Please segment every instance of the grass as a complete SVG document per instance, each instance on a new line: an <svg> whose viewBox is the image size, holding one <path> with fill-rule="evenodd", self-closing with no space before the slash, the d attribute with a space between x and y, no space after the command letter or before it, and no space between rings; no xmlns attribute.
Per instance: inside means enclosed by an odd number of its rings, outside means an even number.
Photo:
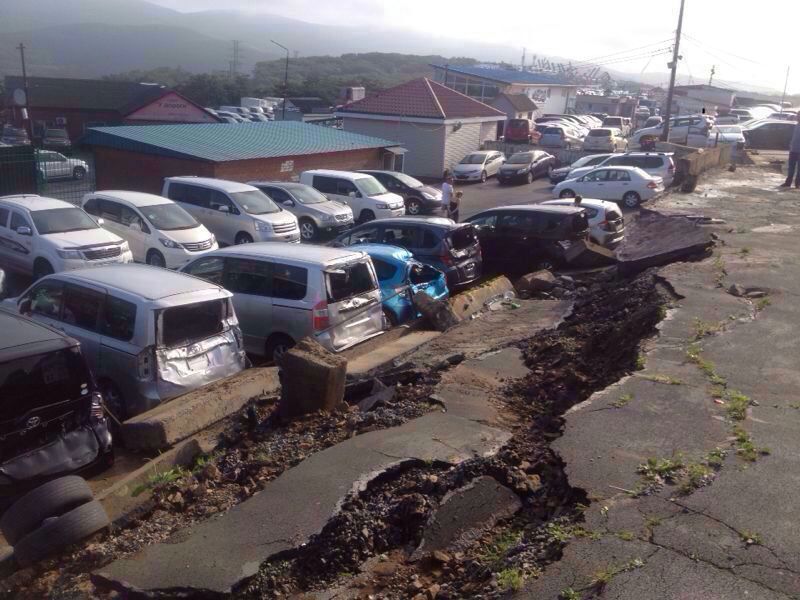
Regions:
<svg viewBox="0 0 800 600"><path fill-rule="evenodd" d="M756 310L760 312L761 311L762 311L767 307L771 305L772 303L771 299L768 297L764 297L757 300L756 305Z"/></svg>
<svg viewBox="0 0 800 600"><path fill-rule="evenodd" d="M679 485L678 490L679 494L684 495L689 495L698 489L710 483L714 476L714 472L709 466L699 463L689 463L686 467L686 474Z"/></svg>
<svg viewBox="0 0 800 600"><path fill-rule="evenodd" d="M725 393L725 400L727 401L726 412L729 418L735 421L741 421L745 419L747 415L747 409L751 402L750 398L737 390L729 389Z"/></svg>
<svg viewBox="0 0 800 600"><path fill-rule="evenodd" d="M636 359L635 366L636 370L644 370L644 369L646 365L646 359L645 355L640 353L637 357Z"/></svg>
<svg viewBox="0 0 800 600"><path fill-rule="evenodd" d="M663 521L663 519L659 517L650 516L645 519L645 527L650 530L660 525Z"/></svg>
<svg viewBox="0 0 800 600"><path fill-rule="evenodd" d="M742 427L737 425L733 429L733 433L735 437L734 444L736 448L736 454L743 460L749 462L753 462L757 461L758 457L770 454L770 450L765 447L757 447L753 442L752 438Z"/></svg>
<svg viewBox="0 0 800 600"><path fill-rule="evenodd" d="M176 466L169 470L157 472L149 476L147 482L139 485L134 488L131 495L135 497L148 490L155 489L175 482L190 474L189 471L180 466Z"/></svg>
<svg viewBox="0 0 800 600"><path fill-rule="evenodd" d="M503 559L510 549L518 544L522 536L522 531L515 529L505 529L492 539L485 551L481 557L485 562L491 563L495 563Z"/></svg>
<svg viewBox="0 0 800 600"><path fill-rule="evenodd" d="M559 600L581 600L582 595L571 587L569 587L562 590L559 595Z"/></svg>
<svg viewBox="0 0 800 600"><path fill-rule="evenodd" d="M509 568L502 571L500 571L497 578L499 586L503 590L512 590L517 591L522 588L523 578L522 570L518 568Z"/></svg>
<svg viewBox="0 0 800 600"><path fill-rule="evenodd" d="M634 398L632 394L627 393L622 395L615 401L610 404L615 408L621 408L625 406L631 402Z"/></svg>
<svg viewBox="0 0 800 600"><path fill-rule="evenodd" d="M715 278L715 282L718 287L724 287L724 280L727 274L724 261L721 255L718 255L715 259L713 265L716 273Z"/></svg>
<svg viewBox="0 0 800 600"><path fill-rule="evenodd" d="M710 466L717 469L722 466L724 460L728 453L726 450L717 447L706 455L705 462Z"/></svg>
<svg viewBox="0 0 800 600"><path fill-rule="evenodd" d="M640 568L644 566L644 562L641 558L636 558L620 566L610 566L595 572L592 581L592 586L601 589L611 582L616 575L628 571Z"/></svg>
<svg viewBox="0 0 800 600"><path fill-rule="evenodd" d="M635 538L635 534L633 532L624 530L616 533L616 536L620 539L624 541L631 541Z"/></svg>
<svg viewBox="0 0 800 600"><path fill-rule="evenodd" d="M679 473L684 467L684 463L681 455L677 455L673 458L669 459L663 459L651 457L647 459L647 462L642 464L637 468L637 472L641 474L646 481L653 483L659 483L662 481L674 481Z"/></svg>
<svg viewBox="0 0 800 600"><path fill-rule="evenodd" d="M682 380L674 378L670 376L662 374L655 374L653 375L647 375L641 376L645 379L654 382L663 384L674 385L680 385L684 383Z"/></svg>
<svg viewBox="0 0 800 600"><path fill-rule="evenodd" d="M723 322L714 322L704 321L696 317L693 322L694 335L694 339L698 340L702 338L719 332L724 329L725 323Z"/></svg>
<svg viewBox="0 0 800 600"><path fill-rule="evenodd" d="M742 540L749 545L763 545L763 540L761 536L757 532L747 531L749 530L744 530L739 533Z"/></svg>

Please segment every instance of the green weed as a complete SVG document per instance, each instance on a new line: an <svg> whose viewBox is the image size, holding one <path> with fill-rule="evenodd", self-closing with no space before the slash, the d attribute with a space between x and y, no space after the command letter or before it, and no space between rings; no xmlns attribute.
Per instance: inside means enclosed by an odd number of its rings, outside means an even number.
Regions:
<svg viewBox="0 0 800 600"><path fill-rule="evenodd" d="M581 600L581 594L573 589L571 586L562 590L559 595L559 600Z"/></svg>
<svg viewBox="0 0 800 600"><path fill-rule="evenodd" d="M747 531L749 530L744 530L739 533L742 540L749 545L763 545L763 540L761 536L757 532Z"/></svg>
<svg viewBox="0 0 800 600"><path fill-rule="evenodd" d="M645 355L640 353L637 357L636 359L635 366L636 370L644 370L644 369L646 365L646 359Z"/></svg>
<svg viewBox="0 0 800 600"><path fill-rule="evenodd" d="M147 490L152 489L156 489L175 482L190 474L187 470L180 466L176 466L171 469L157 472L149 476L147 482L139 485L134 488L131 495L135 497Z"/></svg>
<svg viewBox="0 0 800 600"><path fill-rule="evenodd" d="M732 431L735 437L736 454L743 460L750 462L755 462L761 456L770 454L770 450L765 447L758 447L754 444L751 436L740 426L735 426Z"/></svg>
<svg viewBox="0 0 800 600"><path fill-rule="evenodd" d="M502 590L512 590L517 591L522 588L523 578L522 570L518 568L509 568L499 572L497 579L499 585Z"/></svg>
<svg viewBox="0 0 800 600"><path fill-rule="evenodd" d="M677 455L671 459L664 459L649 457L646 462L640 465L637 470L647 482L658 483L662 481L674 481L680 471L685 467L681 455Z"/></svg>
<svg viewBox="0 0 800 600"><path fill-rule="evenodd" d="M688 495L711 482L715 472L709 467L703 464L697 463L689 463L686 467L686 472L678 488L678 492L682 495Z"/></svg>
<svg viewBox="0 0 800 600"><path fill-rule="evenodd" d="M710 466L714 468L720 468L728 452L725 450L718 447L706 454L706 463Z"/></svg>
<svg viewBox="0 0 800 600"><path fill-rule="evenodd" d="M622 395L615 401L611 403L611 407L612 406L616 408L621 408L625 406L631 402L634 398L632 394L628 393Z"/></svg>
<svg viewBox="0 0 800 600"><path fill-rule="evenodd" d="M756 303L756 311L763 311L767 307L771 305L772 303L771 299L767 296L759 299Z"/></svg>
<svg viewBox="0 0 800 600"><path fill-rule="evenodd" d="M751 401L749 397L737 390L728 389L725 394L725 398L727 402L726 411L729 418L736 421L741 421L745 419L747 414L747 409Z"/></svg>
<svg viewBox="0 0 800 600"><path fill-rule="evenodd" d="M709 335L717 333L724 329L725 323L720 321L716 323L712 322L704 321L698 318L695 318L693 323L694 335L694 339L698 340Z"/></svg>
<svg viewBox="0 0 800 600"><path fill-rule="evenodd" d="M661 374L656 374L652 375L646 375L642 376L644 379L658 383L672 385L680 385L684 383L682 380L674 378L670 376Z"/></svg>
<svg viewBox="0 0 800 600"><path fill-rule="evenodd" d="M616 535L618 538L624 541L630 541L634 539L635 537L634 533L630 531L628 531L622 530L624 531L617 532Z"/></svg>

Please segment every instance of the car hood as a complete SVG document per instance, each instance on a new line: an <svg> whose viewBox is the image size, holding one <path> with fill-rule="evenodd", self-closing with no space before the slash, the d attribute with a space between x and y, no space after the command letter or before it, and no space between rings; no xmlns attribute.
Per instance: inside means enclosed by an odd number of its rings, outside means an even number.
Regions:
<svg viewBox="0 0 800 600"><path fill-rule="evenodd" d="M568 175L567 175L569 179L575 179L582 176L587 173L597 168L598 167L578 167L580 168L573 169L569 171Z"/></svg>
<svg viewBox="0 0 800 600"><path fill-rule="evenodd" d="M458 172L467 173L471 172L480 171L484 168L484 164L461 164L459 163L453 168L454 172Z"/></svg>
<svg viewBox="0 0 800 600"><path fill-rule="evenodd" d="M248 215L255 219L261 221L274 225L297 224L297 218L291 213L285 210L282 210L277 213L269 213L261 215Z"/></svg>
<svg viewBox="0 0 800 600"><path fill-rule="evenodd" d="M396 204L405 202L403 198L397 194L389 192L385 193L371 196L369 197L375 200L382 201L391 204Z"/></svg>
<svg viewBox="0 0 800 600"><path fill-rule="evenodd" d="M442 193L441 190L435 188L430 186L422 186L414 189L415 191L432 196L435 198L441 198Z"/></svg>
<svg viewBox="0 0 800 600"><path fill-rule="evenodd" d="M100 227L95 229L56 233L47 234L40 237L51 242L55 245L61 248L80 248L90 246L108 244L118 244L123 241L120 237Z"/></svg>
<svg viewBox="0 0 800 600"><path fill-rule="evenodd" d="M332 201L308 205L301 205L308 210L328 215L352 214L352 210L345 205Z"/></svg>
<svg viewBox="0 0 800 600"><path fill-rule="evenodd" d="M527 169L531 167L531 163L505 163L500 169L501 171L506 172L515 172L522 169Z"/></svg>
<svg viewBox="0 0 800 600"><path fill-rule="evenodd" d="M197 243L204 242L210 238L211 234L207 228L202 224L198 227L189 229L167 230L163 231L159 230L160 234L182 244L185 243Z"/></svg>
<svg viewBox="0 0 800 600"><path fill-rule="evenodd" d="M568 166L566 167L562 167L553 169L552 173L555 175L565 175L569 173L571 169L572 168Z"/></svg>

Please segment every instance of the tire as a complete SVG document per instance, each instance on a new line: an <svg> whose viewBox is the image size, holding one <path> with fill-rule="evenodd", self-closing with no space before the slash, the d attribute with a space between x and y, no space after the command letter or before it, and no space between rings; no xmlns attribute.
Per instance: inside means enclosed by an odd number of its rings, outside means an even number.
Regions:
<svg viewBox="0 0 800 600"><path fill-rule="evenodd" d="M146 264L157 267L166 268L166 262L164 256L157 250L152 249L148 251L146 258Z"/></svg>
<svg viewBox="0 0 800 600"><path fill-rule="evenodd" d="M123 422L127 417L127 413L125 405L124 395L114 383L107 379L102 379L98 382L102 396L106 407L119 422ZM112 429L116 429L117 425L113 418L108 421Z"/></svg>
<svg viewBox="0 0 800 600"><path fill-rule="evenodd" d="M563 190L562 190L559 195L560 198L574 198L575 196L575 192L568 188Z"/></svg>
<svg viewBox="0 0 800 600"><path fill-rule="evenodd" d="M73 174L73 179L78 180L82 180L86 175L86 169L82 167L74 167L73 171L72 176Z"/></svg>
<svg viewBox="0 0 800 600"><path fill-rule="evenodd" d="M488 177L486 171L482 171L480 179L481 183L485 183L486 182Z"/></svg>
<svg viewBox="0 0 800 600"><path fill-rule="evenodd" d="M40 527L20 540L14 547L14 554L16 559L20 564L29 565L87 537L109 526L110 522L105 510L99 502L93 500L69 511L60 516L45 520Z"/></svg>
<svg viewBox="0 0 800 600"><path fill-rule="evenodd" d="M631 191L626 193L623 197L623 204L628 208L637 208L641 202L641 198L638 193Z"/></svg>
<svg viewBox="0 0 800 600"><path fill-rule="evenodd" d="M533 174L529 171L527 174L526 178L526 182L529 184L531 184L532 183L534 179Z"/></svg>
<svg viewBox="0 0 800 600"><path fill-rule="evenodd" d="M375 215L373 211L364 209L359 215L359 223L364 223L369 222L375 220Z"/></svg>
<svg viewBox="0 0 800 600"><path fill-rule="evenodd" d="M390 329L396 327L398 324L397 319L394 313L383 306L382 310L385 318L388 324Z"/></svg>
<svg viewBox="0 0 800 600"><path fill-rule="evenodd" d="M0 530L10 545L14 546L20 540L38 528L46 518L61 515L85 503L93 500L93 495L88 483L80 476L66 476L48 482L30 491L22 496L5 512L0 520Z"/></svg>
<svg viewBox="0 0 800 600"><path fill-rule="evenodd" d="M234 241L235 245L239 245L253 243L254 240L250 234L243 232L239 232L236 236Z"/></svg>
<svg viewBox="0 0 800 600"><path fill-rule="evenodd" d="M423 210L422 204L417 198L412 198L407 201L406 206L406 213L409 215L416 216L422 214Z"/></svg>
<svg viewBox="0 0 800 600"><path fill-rule="evenodd" d="M36 260L34 264L33 275L34 281L38 280L47 275L54 273L54 270L51 264L46 260L41 258Z"/></svg>
<svg viewBox="0 0 800 600"><path fill-rule="evenodd" d="M305 218L301 219L299 224L300 230L301 239L304 241L311 241L317 238L319 233L316 224L310 219Z"/></svg>
<svg viewBox="0 0 800 600"><path fill-rule="evenodd" d="M268 339L265 346L265 354L268 360L270 360L274 363L277 364L283 353L295 345L295 341L287 335L283 334L273 334Z"/></svg>

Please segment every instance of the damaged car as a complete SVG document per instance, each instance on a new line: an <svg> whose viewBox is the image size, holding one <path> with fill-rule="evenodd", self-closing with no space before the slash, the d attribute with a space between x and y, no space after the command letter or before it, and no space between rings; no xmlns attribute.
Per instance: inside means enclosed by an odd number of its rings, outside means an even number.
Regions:
<svg viewBox="0 0 800 600"><path fill-rule="evenodd" d="M229 291L200 279L148 265L119 265L77 270L47 276L36 282L19 297L3 301L26 316L61 330L80 341L85 355L95 375L106 405L120 422L146 411L165 401L241 371L247 365L242 336Z"/></svg>

